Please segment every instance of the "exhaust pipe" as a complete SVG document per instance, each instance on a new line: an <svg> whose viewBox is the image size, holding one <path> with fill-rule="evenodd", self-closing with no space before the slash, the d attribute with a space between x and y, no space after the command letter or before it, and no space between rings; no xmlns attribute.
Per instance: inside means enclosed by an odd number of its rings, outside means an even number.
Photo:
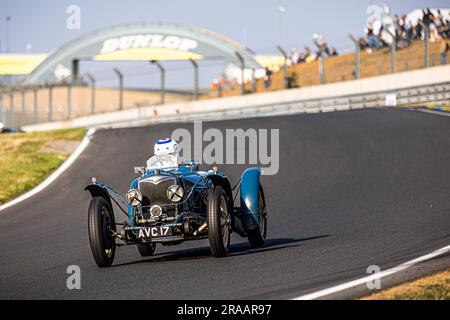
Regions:
<svg viewBox="0 0 450 320"><path fill-rule="evenodd" d="M205 222L195 231L194 231L193 235L196 236L200 233L204 231L207 227L207 223Z"/></svg>

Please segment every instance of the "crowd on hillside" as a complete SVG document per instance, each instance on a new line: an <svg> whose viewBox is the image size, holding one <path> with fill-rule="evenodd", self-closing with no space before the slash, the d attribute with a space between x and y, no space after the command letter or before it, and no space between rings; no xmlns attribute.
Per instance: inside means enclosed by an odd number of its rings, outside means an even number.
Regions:
<svg viewBox="0 0 450 320"><path fill-rule="evenodd" d="M392 45L393 39L392 35L395 35L397 48L408 48L414 40L424 40L425 36L425 32L424 28L427 28L430 42L441 41L440 58L441 64L446 64L447 56L450 51L450 11L437 9L418 9L407 15L398 15L390 16L390 7L384 13L376 15L370 17L364 30L365 35L353 40L355 40L361 49L366 49L369 54L375 50ZM311 48L306 45L303 49L291 48L286 61L288 66L293 66L299 64L312 62L318 59L322 56L327 57L337 56L338 53L335 47L330 47L321 33L315 33L311 36L315 47ZM265 67L263 78L265 87L269 88L271 85L273 72L278 70L283 66L273 64ZM220 87L217 78L213 84L214 89Z"/></svg>
<svg viewBox="0 0 450 320"><path fill-rule="evenodd" d="M287 62L289 66L298 64L303 63L308 63L316 60L322 55L330 57L339 55L335 47L330 48L328 44L324 37L320 33L316 33L312 36L315 44L317 48L316 50L312 50L306 45L302 51L296 48L292 48Z"/></svg>
<svg viewBox="0 0 450 320"><path fill-rule="evenodd" d="M397 46L401 48L409 46L413 40L424 39L425 35L424 27L428 27L430 42L433 42L450 39L450 12L445 16L439 9L433 13L429 8L422 10L421 16L415 22L406 15L399 16L395 14L393 18L387 17L387 22L382 19L374 19L368 23L364 30L366 36L357 39L362 49L368 49L369 54L374 50L391 45L393 37L389 34L395 34L397 41Z"/></svg>

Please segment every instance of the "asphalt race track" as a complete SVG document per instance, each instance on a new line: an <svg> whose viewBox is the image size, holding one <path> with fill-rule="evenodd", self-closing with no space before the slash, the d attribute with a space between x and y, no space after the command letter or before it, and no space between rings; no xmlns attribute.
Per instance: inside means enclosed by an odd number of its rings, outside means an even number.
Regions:
<svg viewBox="0 0 450 320"><path fill-rule="evenodd" d="M24 202L0 212L0 298L73 299L85 298L144 299L223 299L292 297L365 276L367 267L374 264L386 269L450 244L450 118L408 110L364 110L204 123L204 128L280 128L280 169L278 175L262 177L269 208L269 239L265 247L253 251L243 238L234 234L230 256L219 259L210 256L207 240L190 242L177 246L158 247L155 257L141 258L134 246L117 249L114 267L100 270L92 259L87 236L87 211L90 195L82 190L92 176L125 192L134 175L132 167L142 165L152 152L153 144L157 138L168 135L176 128L192 128L191 124L172 124L130 129L99 130L81 157L48 188ZM77 264L81 268L82 290L68 290L66 286L66 267ZM218 168L225 171L233 182L237 180L243 167L222 165Z"/></svg>

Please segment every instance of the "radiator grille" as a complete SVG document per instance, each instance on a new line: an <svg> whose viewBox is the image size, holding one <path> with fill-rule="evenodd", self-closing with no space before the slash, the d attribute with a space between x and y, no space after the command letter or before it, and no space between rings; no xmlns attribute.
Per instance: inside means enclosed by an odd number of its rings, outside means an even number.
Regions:
<svg viewBox="0 0 450 320"><path fill-rule="evenodd" d="M167 189L172 185L176 183L175 179L169 179L161 182L157 184L147 181L141 181L139 184L140 191L142 192L143 198L143 206L167 204L171 203L166 194Z"/></svg>

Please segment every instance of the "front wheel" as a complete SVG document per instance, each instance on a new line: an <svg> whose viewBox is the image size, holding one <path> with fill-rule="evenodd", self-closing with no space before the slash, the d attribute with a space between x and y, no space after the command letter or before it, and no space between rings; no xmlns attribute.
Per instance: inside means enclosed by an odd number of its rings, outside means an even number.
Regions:
<svg viewBox="0 0 450 320"><path fill-rule="evenodd" d="M102 197L94 197L90 203L88 213L88 228L90 245L93 257L99 267L109 267L112 265L114 258L116 246L115 241L115 221L112 209L108 201Z"/></svg>
<svg viewBox="0 0 450 320"><path fill-rule="evenodd" d="M227 194L221 186L215 186L209 191L208 200L207 219L209 243L212 254L216 257L222 257L226 255L230 244L231 224L231 208L229 208Z"/></svg>
<svg viewBox="0 0 450 320"><path fill-rule="evenodd" d="M259 191L259 218L260 222L259 224L259 228L252 229L247 231L248 239L249 242L252 247L260 247L264 245L266 239L267 231L267 216L265 200L263 189L260 184Z"/></svg>

